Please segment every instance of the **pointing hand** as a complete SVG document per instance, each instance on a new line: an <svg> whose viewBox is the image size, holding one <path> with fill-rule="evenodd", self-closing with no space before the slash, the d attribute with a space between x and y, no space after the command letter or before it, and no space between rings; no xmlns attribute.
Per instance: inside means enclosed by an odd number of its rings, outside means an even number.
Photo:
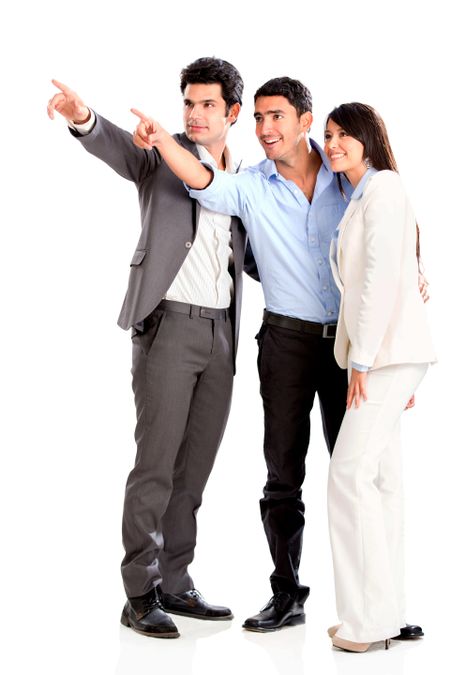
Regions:
<svg viewBox="0 0 450 675"><path fill-rule="evenodd" d="M49 100L47 107L48 116L53 120L55 110L67 120L78 124L83 123L88 121L90 117L90 110L83 102L78 94L62 83L56 80L51 81L60 91Z"/></svg>

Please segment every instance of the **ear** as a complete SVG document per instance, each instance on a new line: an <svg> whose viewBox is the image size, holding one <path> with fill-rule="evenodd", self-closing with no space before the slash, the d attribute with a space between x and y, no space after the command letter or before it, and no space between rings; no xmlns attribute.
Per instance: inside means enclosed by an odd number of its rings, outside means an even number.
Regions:
<svg viewBox="0 0 450 675"><path fill-rule="evenodd" d="M309 132L312 125L313 120L313 116L311 112L307 111L301 115L300 119L302 126L302 130L307 132L308 133Z"/></svg>
<svg viewBox="0 0 450 675"><path fill-rule="evenodd" d="M236 121L240 112L241 107L239 103L234 103L230 108L228 115L228 121L233 125Z"/></svg>

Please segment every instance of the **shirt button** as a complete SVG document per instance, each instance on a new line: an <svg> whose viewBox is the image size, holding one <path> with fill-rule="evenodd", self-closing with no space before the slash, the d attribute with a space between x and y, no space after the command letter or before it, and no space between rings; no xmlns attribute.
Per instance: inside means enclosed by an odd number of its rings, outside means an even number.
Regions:
<svg viewBox="0 0 450 675"><path fill-rule="evenodd" d="M328 286L326 285L324 285L323 288L324 291L328 290Z"/></svg>
<svg viewBox="0 0 450 675"><path fill-rule="evenodd" d="M185 248L189 249L190 248L192 247L192 242L189 242L189 241L185 243Z"/></svg>
<svg viewBox="0 0 450 675"><path fill-rule="evenodd" d="M314 243L316 241L315 237L311 237L310 239L310 243Z"/></svg>
<svg viewBox="0 0 450 675"><path fill-rule="evenodd" d="M322 259L318 259L318 261L317 261L319 265L322 265L323 264L323 260Z"/></svg>
<svg viewBox="0 0 450 675"><path fill-rule="evenodd" d="M332 311L328 311L327 314L329 316L333 315L335 313Z"/></svg>

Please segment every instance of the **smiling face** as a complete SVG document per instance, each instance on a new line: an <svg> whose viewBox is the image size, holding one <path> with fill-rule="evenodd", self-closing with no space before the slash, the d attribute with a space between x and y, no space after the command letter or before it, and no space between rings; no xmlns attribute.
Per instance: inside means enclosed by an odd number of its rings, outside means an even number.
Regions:
<svg viewBox="0 0 450 675"><path fill-rule="evenodd" d="M353 186L355 187L368 168L364 160L364 145L355 138L350 135L329 117L324 134L324 150L330 161L331 168L335 172L341 172L345 174Z"/></svg>
<svg viewBox="0 0 450 675"><path fill-rule="evenodd" d="M239 103L233 104L227 114L225 101L222 96L222 88L220 83L204 84L188 84L184 91L184 107L183 118L185 133L192 142L202 145L210 150L218 145L225 143L227 133L230 126L237 118L240 108Z"/></svg>
<svg viewBox="0 0 450 675"><path fill-rule="evenodd" d="M295 160L300 142L304 139L312 123L312 113L306 112L299 117L295 107L290 104L287 98L283 96L261 96L256 99L254 116L256 125L255 131L259 141L265 152L267 158L276 161L292 164Z"/></svg>

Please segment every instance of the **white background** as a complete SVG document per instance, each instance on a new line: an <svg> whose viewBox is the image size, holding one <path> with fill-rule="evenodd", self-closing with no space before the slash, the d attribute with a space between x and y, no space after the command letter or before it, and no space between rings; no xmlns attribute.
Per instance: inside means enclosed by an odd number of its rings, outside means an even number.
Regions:
<svg viewBox="0 0 450 675"><path fill-rule="evenodd" d="M1 633L3 672L92 673L182 672L187 674L253 672L263 675L370 672L408 675L445 670L449 556L447 551L449 450L445 385L449 376L448 344L448 30L442 2L266 2L145 1L73 3L43 0L17 3L2 10L0 41L2 70L1 143L1 381L2 389L1 456ZM271 565L259 517L258 501L266 474L262 454L262 418L255 364L257 332L264 300L257 283L246 279L239 356L233 406L227 431L199 516L199 541L192 571L199 589L212 601L231 605L237 618L231 624L177 620L182 637L174 642L144 638L118 625L124 596L120 578L122 501L125 481L134 459L134 409L131 391L129 336L115 325L126 287L129 263L140 231L136 189L86 153L68 134L62 120L48 121L45 110L54 77L70 85L94 108L130 131L134 126L131 105L148 112L173 132L181 129L180 69L205 54L226 58L239 68L246 85L243 111L230 136L231 147L249 164L262 158L252 125L252 96L258 86L273 76L288 75L302 80L312 91L315 109L314 137L321 142L324 116L336 104L355 99L375 105L386 121L400 169L421 225L423 255L432 293L429 312L440 363L431 369L404 421L409 620L424 624L426 640L360 656L332 652L325 630L336 619L325 509L327 456L316 409L314 415L306 484L307 524L300 580L313 588L307 607L307 625L268 635L244 633L239 625L268 600Z"/></svg>

